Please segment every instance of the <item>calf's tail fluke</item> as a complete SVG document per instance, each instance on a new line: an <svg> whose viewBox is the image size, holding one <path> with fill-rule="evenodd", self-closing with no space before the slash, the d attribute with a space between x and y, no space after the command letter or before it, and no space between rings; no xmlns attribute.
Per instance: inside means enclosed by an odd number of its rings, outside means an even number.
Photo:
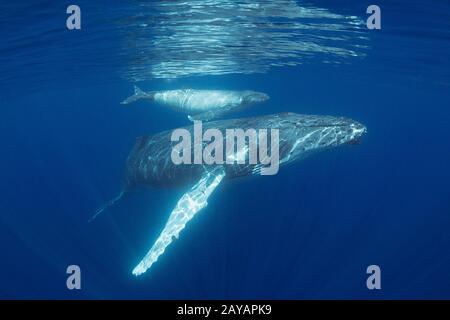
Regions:
<svg viewBox="0 0 450 320"><path fill-rule="evenodd" d="M134 88L134 94L122 101L121 104L128 104L132 103L141 99L153 99L154 94L151 92L145 92L135 85Z"/></svg>
<svg viewBox="0 0 450 320"><path fill-rule="evenodd" d="M93 221L96 217L108 208L112 206L124 196L125 192L126 191L121 191L115 198L106 203L96 211L94 215L88 220L89 223Z"/></svg>

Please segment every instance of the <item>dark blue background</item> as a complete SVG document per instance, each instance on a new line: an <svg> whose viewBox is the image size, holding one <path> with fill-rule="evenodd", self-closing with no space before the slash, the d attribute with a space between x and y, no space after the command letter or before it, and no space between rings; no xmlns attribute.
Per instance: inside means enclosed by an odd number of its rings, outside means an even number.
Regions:
<svg viewBox="0 0 450 320"><path fill-rule="evenodd" d="M366 124L368 132L361 145L345 147L317 155L293 166L284 168L275 177L257 177L224 183L210 199L209 206L192 221L149 272L138 279L131 275L132 269L154 241L183 190L150 190L130 195L90 225L87 220L99 205L119 193L124 162L136 136L187 124L185 116L151 104L140 103L126 108L117 104L132 91L132 85L119 77L120 59L115 53L120 43L114 26L104 25L99 17L120 13L119 8L82 3L83 29L77 33L65 30L65 9L70 3L46 1L1 6L0 17L3 41L0 45L1 112L0 245L2 256L0 264L0 298L269 298L450 298L450 158L449 5L444 1L378 1L383 13L383 30L367 32L370 42L367 57L339 66L324 65L313 60L301 67L272 69L268 74L188 78L168 82L155 80L142 83L145 89L186 87L260 90L272 95L268 104L249 110L246 114L266 114L286 111L347 116ZM310 1L335 12L365 17L366 1ZM382 272L382 291L369 291L366 287L366 267L372 264L380 265ZM82 291L66 290L66 266L78 264L82 271Z"/></svg>

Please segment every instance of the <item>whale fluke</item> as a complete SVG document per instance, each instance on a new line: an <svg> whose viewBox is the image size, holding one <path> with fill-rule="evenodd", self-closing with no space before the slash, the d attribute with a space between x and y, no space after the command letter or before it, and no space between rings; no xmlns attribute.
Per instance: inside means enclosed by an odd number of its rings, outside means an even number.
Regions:
<svg viewBox="0 0 450 320"><path fill-rule="evenodd" d="M162 232L147 254L132 271L133 275L138 276L146 272L171 243L174 237L178 238L180 231L184 229L185 225L202 209L207 206L207 201L209 197L225 176L225 171L223 167L217 167L209 172L205 173L202 177L188 192L183 195L172 212Z"/></svg>
<svg viewBox="0 0 450 320"><path fill-rule="evenodd" d="M151 92L145 92L135 85L134 86L134 94L123 101L122 100L121 104L129 104L137 101L141 99L148 99L152 100L154 96L155 95Z"/></svg>
<svg viewBox="0 0 450 320"><path fill-rule="evenodd" d="M112 206L124 196L125 192L126 191L121 191L117 196L108 202L98 209L95 213L88 221L88 223L92 222L96 217L108 208Z"/></svg>

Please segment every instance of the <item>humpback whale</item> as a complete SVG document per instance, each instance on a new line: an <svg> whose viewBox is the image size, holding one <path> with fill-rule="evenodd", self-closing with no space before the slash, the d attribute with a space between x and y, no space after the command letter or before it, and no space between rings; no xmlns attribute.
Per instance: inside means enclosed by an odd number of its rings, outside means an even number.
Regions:
<svg viewBox="0 0 450 320"><path fill-rule="evenodd" d="M132 273L137 276L147 271L152 265L184 228L187 223L202 209L206 207L208 198L223 180L255 175L261 172L262 164L241 163L237 162L218 165L214 164L207 165L192 164L175 165L171 159L171 154L176 142L171 141L172 130L151 135L137 138L126 162L124 188L118 199L125 193L141 186L154 186L159 187L174 186L190 188L178 201L160 235L149 251L134 269ZM365 126L348 118L325 116L303 115L294 113L283 113L264 116L207 122L202 125L204 130L213 128L224 132L227 128L258 129L278 129L279 135L278 143L279 159L280 165L292 163L318 151L328 149L342 145L357 143L366 131ZM193 131L195 126L188 126L186 130ZM245 154L246 150L236 150L236 152Z"/></svg>
<svg viewBox="0 0 450 320"><path fill-rule="evenodd" d="M202 90L186 89L162 91L157 91L145 92L135 85L135 93L120 103L122 104L128 104L142 99L154 101L158 103L169 107L175 110L188 114L188 117L191 121L196 120L203 120L207 121L218 117L224 114L234 111L259 103L263 102L269 99L268 95L264 93L247 90L243 91L215 90Z"/></svg>

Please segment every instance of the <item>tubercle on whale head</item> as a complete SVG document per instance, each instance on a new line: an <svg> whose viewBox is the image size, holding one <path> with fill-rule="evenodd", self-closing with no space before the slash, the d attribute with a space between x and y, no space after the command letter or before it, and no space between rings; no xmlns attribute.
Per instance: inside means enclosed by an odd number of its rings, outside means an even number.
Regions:
<svg viewBox="0 0 450 320"><path fill-rule="evenodd" d="M357 122L355 122L350 125L351 133L349 141L346 143L351 144L360 144L361 142L362 136L367 133L367 128L363 125Z"/></svg>
<svg viewBox="0 0 450 320"><path fill-rule="evenodd" d="M343 117L323 116L313 117L315 116L299 116L300 121L295 124L300 128L305 127L317 128L317 133L322 136L318 139L322 142L329 141L329 146L335 146L345 144L358 144L361 140L362 136L367 132L367 128L362 124L352 119Z"/></svg>
<svg viewBox="0 0 450 320"><path fill-rule="evenodd" d="M363 135L367 132L367 128L362 124L358 122L348 118L338 118L339 122L335 125L335 129L336 135L341 138L338 141L338 145L345 144L360 144Z"/></svg>
<svg viewBox="0 0 450 320"><path fill-rule="evenodd" d="M317 151L335 147L347 144L358 144L362 137L367 131L366 127L362 124L351 119L341 117L323 116L303 115L292 113L284 113L278 115L278 120L280 124L280 129L286 131L283 135L289 146L288 159L293 160L313 151Z"/></svg>

